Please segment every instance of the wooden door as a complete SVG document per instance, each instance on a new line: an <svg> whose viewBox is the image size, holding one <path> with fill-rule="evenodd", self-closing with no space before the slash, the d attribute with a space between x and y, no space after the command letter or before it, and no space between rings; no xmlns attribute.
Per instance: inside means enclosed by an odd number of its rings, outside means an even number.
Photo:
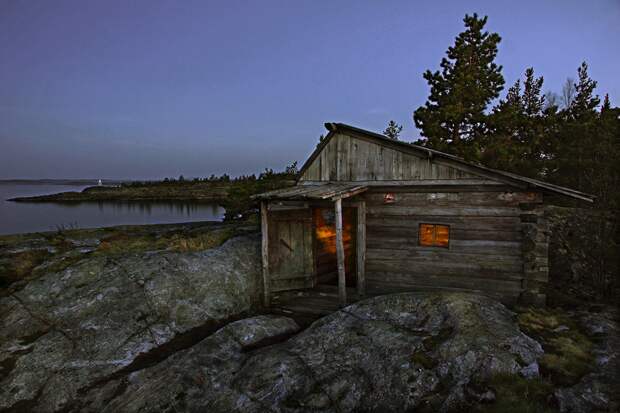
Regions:
<svg viewBox="0 0 620 413"><path fill-rule="evenodd" d="M310 207L280 211L269 211L270 220L269 225L269 256L270 292L308 288L312 288L314 283L313 237L312 228L312 215Z"/></svg>

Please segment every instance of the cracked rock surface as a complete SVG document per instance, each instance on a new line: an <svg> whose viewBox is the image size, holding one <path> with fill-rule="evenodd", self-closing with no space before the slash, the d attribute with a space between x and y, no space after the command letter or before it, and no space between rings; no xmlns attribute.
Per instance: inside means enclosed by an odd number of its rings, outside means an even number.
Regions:
<svg viewBox="0 0 620 413"><path fill-rule="evenodd" d="M162 252L86 258L58 273L48 273L28 283L23 289L0 299L0 411L30 411L51 412L69 408L85 393L154 363L210 334L219 326L250 313L260 296L260 266L259 243L257 236L244 236L231 239L219 247L202 252L188 253Z"/></svg>
<svg viewBox="0 0 620 413"><path fill-rule="evenodd" d="M140 370L89 391L78 410L113 412L172 412L179 411L230 412L299 412L408 411L412 410L445 411L456 408L468 398L485 398L486 394L477 394L475 383L498 373L521 373L543 353L539 343L523 334L516 325L513 313L497 302L480 296L456 293L448 294L424 294L406 293L377 297L358 303L317 321L304 331L287 339L297 328L291 320L279 317L256 317L229 324L192 347L177 354L154 366Z"/></svg>

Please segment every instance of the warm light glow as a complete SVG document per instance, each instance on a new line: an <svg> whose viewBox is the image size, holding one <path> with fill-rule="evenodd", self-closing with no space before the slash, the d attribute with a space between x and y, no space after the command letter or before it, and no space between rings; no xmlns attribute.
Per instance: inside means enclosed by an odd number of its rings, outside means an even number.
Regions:
<svg viewBox="0 0 620 413"><path fill-rule="evenodd" d="M449 227L444 225L436 225L435 228L435 245L438 246L444 247L448 247L449 239Z"/></svg>
<svg viewBox="0 0 620 413"><path fill-rule="evenodd" d="M336 254L336 236L335 223L327 223L324 215L325 209L316 208L314 210L315 234L317 239L322 245L324 250L332 254ZM343 244L345 244L351 240L351 222L343 216Z"/></svg>
<svg viewBox="0 0 620 413"><path fill-rule="evenodd" d="M420 241L420 245L425 246L432 246L433 244L435 230L435 226L430 224L421 224L420 227L420 235L419 237Z"/></svg>
<svg viewBox="0 0 620 413"><path fill-rule="evenodd" d="M445 225L431 224L420 224L419 231L419 244L422 246L428 246L449 247L449 226Z"/></svg>

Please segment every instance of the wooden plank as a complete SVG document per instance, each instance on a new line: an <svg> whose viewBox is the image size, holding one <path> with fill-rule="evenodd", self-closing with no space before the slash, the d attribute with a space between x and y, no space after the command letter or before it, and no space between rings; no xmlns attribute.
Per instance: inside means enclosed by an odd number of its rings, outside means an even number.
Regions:
<svg viewBox="0 0 620 413"><path fill-rule="evenodd" d="M519 206L520 203L527 202L533 202L536 194L529 192L506 192L502 191L492 192L417 192L414 188L411 192L395 193L394 205L403 206L496 206ZM382 205L385 192L368 192L363 195L364 200L369 204L376 205Z"/></svg>
<svg viewBox="0 0 620 413"><path fill-rule="evenodd" d="M492 216L515 217L520 215L520 209L513 207L435 207L431 206L423 207L403 207L395 205L384 205L378 206L374 205L367 208L368 213L372 215L393 216L413 216L417 215L436 216Z"/></svg>
<svg viewBox="0 0 620 413"><path fill-rule="evenodd" d="M269 274L269 240L268 213L268 203L264 201L261 204L261 222L262 244L261 252L262 256L262 272L263 276L264 302L265 307L269 307L270 303Z"/></svg>
<svg viewBox="0 0 620 413"><path fill-rule="evenodd" d="M367 240L367 250L384 249L400 256L405 252L412 256L417 255L427 254L435 256L456 256L456 254L471 255L481 256L484 259L490 259L496 256L503 256L522 257L522 244L518 241L465 240L456 240L451 237L449 243L449 248L421 246L417 237L399 237L395 234L391 236L378 237L374 236L369 236Z"/></svg>
<svg viewBox="0 0 620 413"><path fill-rule="evenodd" d="M522 240L523 236L522 232L518 231L502 230L489 230L473 228L467 226L463 227L448 223L442 223L450 226L450 240L467 240L506 241L518 242ZM424 223L424 221L419 221L415 220L415 225L408 224L399 226L377 225L367 225L367 236L375 240L388 237L408 238L414 241L418 238L419 223ZM432 219L425 223L434 223Z"/></svg>
<svg viewBox="0 0 620 413"><path fill-rule="evenodd" d="M438 216L428 215L406 216L394 216L372 215L367 212L368 237L374 229L380 227L418 228L420 223L433 223L450 225L452 231L454 229L467 230L502 231L521 232L521 223L519 217L509 217L491 216L487 217L479 216L472 216L468 217L458 216Z"/></svg>
<svg viewBox="0 0 620 413"><path fill-rule="evenodd" d="M337 199L335 202L336 246L338 274L338 284L340 304L344 307L347 303L346 290L346 286L345 263L344 264L345 257L343 241L342 205L341 199Z"/></svg>
<svg viewBox="0 0 620 413"><path fill-rule="evenodd" d="M367 247L366 258L369 261L374 260L389 261L394 260L415 261L427 261L431 262L436 261L443 262L478 263L508 262L515 263L520 263L523 259L520 253L500 254L485 254L466 252L457 252L442 248L436 248L412 246L409 248L404 248L398 249L387 246L380 248L372 247Z"/></svg>
<svg viewBox="0 0 620 413"><path fill-rule="evenodd" d="M366 265L366 275L367 279L375 276L370 273L383 272L409 272L420 274L448 275L455 274L474 276L478 274L482 274L494 277L502 277L502 274L521 274L523 270L523 266L522 262L518 260L472 261L465 262L430 259L422 257L418 258L411 258L407 260L392 260L374 259L371 255L371 250L367 250L368 255Z"/></svg>
<svg viewBox="0 0 620 413"><path fill-rule="evenodd" d="M337 181L337 146L340 139L341 135L336 135L330 144L326 149L328 149L327 155L328 169L328 174L327 179L331 181Z"/></svg>
<svg viewBox="0 0 620 413"><path fill-rule="evenodd" d="M357 269L357 289L358 297L364 297L366 292L365 279L366 246L366 211L365 202L359 202L357 209L357 241L356 245L357 249L356 253L357 263L356 267Z"/></svg>
<svg viewBox="0 0 620 413"><path fill-rule="evenodd" d="M436 275L425 275L402 272L376 272L374 276L368 278L368 283L375 285L393 285L405 289L414 289L424 287L438 287L447 288L468 289L484 291L491 291L503 293L517 293L522 291L521 280L509 279L486 279L460 276Z"/></svg>
<svg viewBox="0 0 620 413"><path fill-rule="evenodd" d="M351 188L347 187L339 191L334 191L334 194L330 196L332 200L349 198L365 192L368 188L364 186L356 186ZM329 196L322 196L323 200Z"/></svg>
<svg viewBox="0 0 620 413"><path fill-rule="evenodd" d="M366 159L366 173L362 174L362 179L345 181L331 181L345 184L375 186L398 186L396 187L409 186L415 187L422 186L436 186L440 185L447 186L488 186L492 188L514 188L503 183L495 181L482 179L409 179L397 180L389 179L383 180L373 179L375 176L371 170L374 166L375 159L373 158L374 154L370 154L370 159ZM302 185L314 185L326 181L330 181L330 179L323 179L318 181L305 181Z"/></svg>

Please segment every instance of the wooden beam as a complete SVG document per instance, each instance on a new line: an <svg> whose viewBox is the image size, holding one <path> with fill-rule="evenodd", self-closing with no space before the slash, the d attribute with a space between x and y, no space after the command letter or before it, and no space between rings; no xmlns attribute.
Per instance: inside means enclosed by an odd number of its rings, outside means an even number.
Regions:
<svg viewBox="0 0 620 413"><path fill-rule="evenodd" d="M323 197L324 198L331 197L333 201L334 200L338 198L342 199L352 197L368 190L368 187L364 186L357 186L352 188L348 188L347 190L340 191L336 194Z"/></svg>
<svg viewBox="0 0 620 413"><path fill-rule="evenodd" d="M344 251L343 236L342 207L342 200L338 198L335 202L335 213L336 235L337 269L338 267L338 284L339 298L341 306L346 306L347 302L346 291L346 282L345 265L344 261L345 257Z"/></svg>
<svg viewBox="0 0 620 413"><path fill-rule="evenodd" d="M299 185L302 186L313 186L320 183L325 184L333 184L357 186L414 186L457 185L463 186L476 185L501 186L505 186L505 183L484 179L419 179L417 180L371 180L349 181L305 181Z"/></svg>
<svg viewBox="0 0 620 413"><path fill-rule="evenodd" d="M364 297L366 293L365 276L366 243L366 211L365 202L361 201L358 205L357 210L357 266L357 285L358 299Z"/></svg>
<svg viewBox="0 0 620 413"><path fill-rule="evenodd" d="M269 248L268 241L269 237L268 218L268 202L264 201L261 204L261 222L262 244L262 269L264 293L264 303L265 307L270 307L270 297L269 268L268 264L269 256Z"/></svg>

